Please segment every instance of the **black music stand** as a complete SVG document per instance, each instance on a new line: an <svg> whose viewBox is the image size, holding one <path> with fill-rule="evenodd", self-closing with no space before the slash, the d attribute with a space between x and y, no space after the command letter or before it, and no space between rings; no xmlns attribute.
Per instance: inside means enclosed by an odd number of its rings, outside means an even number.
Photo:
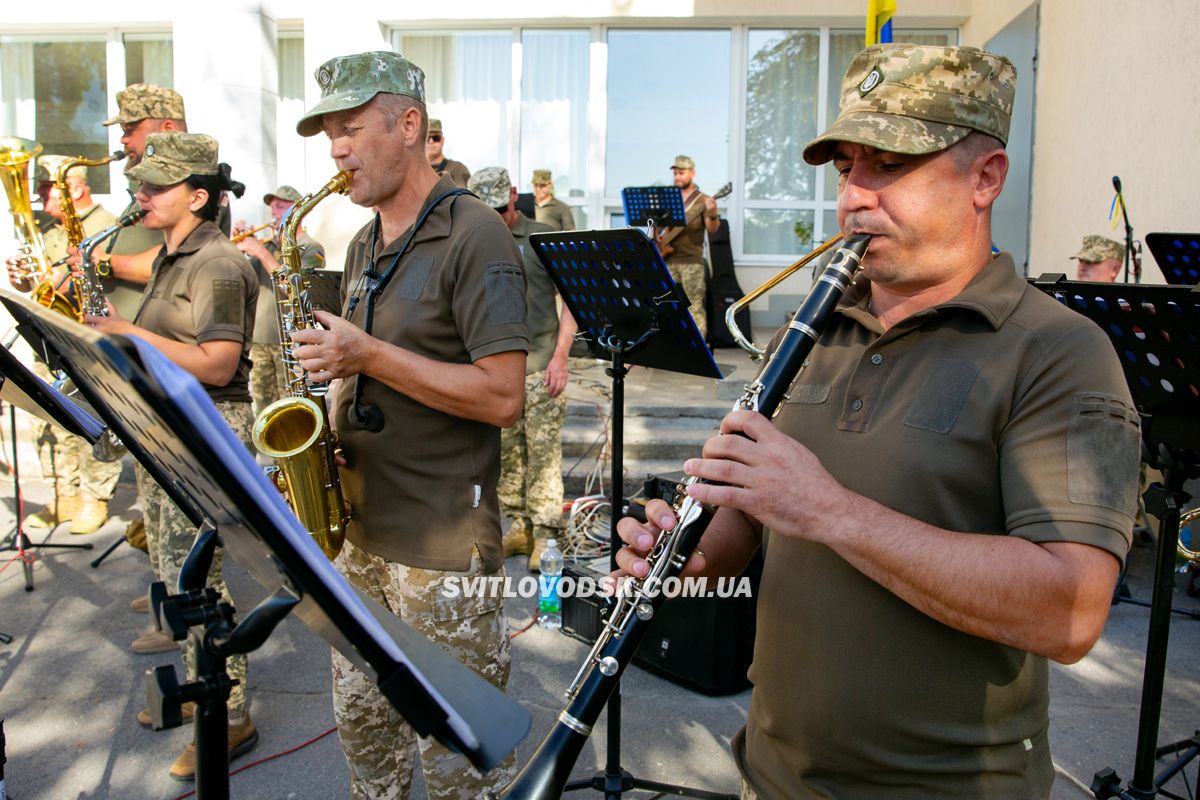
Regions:
<svg viewBox="0 0 1200 800"><path fill-rule="evenodd" d="M64 320L12 292L0 292L0 299L18 321L34 327L56 349L79 389L200 531L180 576L181 593L169 596L160 583L150 591L157 623L181 640L195 626L204 625L203 635L191 632L199 641L200 682L179 686L172 667L157 669L147 690L156 727L178 726L181 703L196 701L197 795L204 800L228 798L227 720L224 708L231 684L224 670L226 656L256 649L290 610L362 670L374 676L381 691L421 736L431 736L463 754L481 770L489 770L510 753L529 729L530 715L501 692L347 583L323 554L212 403L198 382L137 337L108 336ZM202 588L214 545L220 544L272 594L234 627L231 610L212 590Z"/></svg>
<svg viewBox="0 0 1200 800"><path fill-rule="evenodd" d="M9 420L13 454L12 466L13 474L14 498L20 498L20 488L15 409L19 408L63 428L68 433L82 437L92 446L104 433L103 424L80 406L48 384L17 359L9 349L0 347L0 398L9 403ZM48 541L55 528L50 530L43 541L34 546L23 526L19 501L14 508L15 522L13 530L6 542L0 545L0 552L17 551L21 560L26 592L34 590L32 559L25 556L25 551L45 548L91 550L93 544L56 544ZM36 352L46 354L45 344L30 332L31 342Z"/></svg>
<svg viewBox="0 0 1200 800"><path fill-rule="evenodd" d="M682 227L686 225L686 217L681 188L673 186L626 187L622 189L622 201L626 218L626 224L630 226L656 227Z"/></svg>
<svg viewBox="0 0 1200 800"><path fill-rule="evenodd" d="M613 230L532 234L529 241L551 276L594 356L612 359L606 372L612 379L612 508L610 534L610 565L616 570L615 555L620 546L617 525L623 505L623 386L630 364L719 379L723 376L689 312L687 296L673 280L657 251L643 232L635 228ZM608 699L606 770L586 780L568 783L565 791L591 788L618 800L623 792L645 790L710 800L730 800L728 795L644 780L623 771L620 761L620 687Z"/></svg>
<svg viewBox="0 0 1200 800"><path fill-rule="evenodd" d="M1146 493L1147 510L1160 518L1134 775L1126 790L1121 789L1119 777L1111 767L1097 772L1091 788L1096 798L1150 799L1197 754L1195 749L1155 777L1154 768L1157 758L1189 748L1192 739L1158 748L1157 741L1168 646L1175 557L1182 506L1191 498L1183 489L1186 480L1200 476L1200 371L1197 367L1198 341L1195 332L1200 316L1200 290L1171 286L1151 286L1067 281L1063 275L1042 275L1034 285L1098 324L1109 336L1117 352L1142 421L1143 450L1150 454L1151 464L1163 470L1164 484L1154 484Z"/></svg>
<svg viewBox="0 0 1200 800"><path fill-rule="evenodd" d="M341 305L340 287L343 274L341 270L333 270L317 269L309 272L308 300L315 309L321 309L338 317L341 313Z"/></svg>
<svg viewBox="0 0 1200 800"><path fill-rule="evenodd" d="M1169 284L1181 286L1194 286L1200 283L1200 233L1171 233L1155 232L1147 234L1146 239L1147 246Z"/></svg>

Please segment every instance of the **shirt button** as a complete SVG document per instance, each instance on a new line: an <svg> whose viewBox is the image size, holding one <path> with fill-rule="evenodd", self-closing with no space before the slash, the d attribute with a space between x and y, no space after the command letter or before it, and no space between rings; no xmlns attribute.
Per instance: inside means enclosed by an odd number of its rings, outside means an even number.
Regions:
<svg viewBox="0 0 1200 800"><path fill-rule="evenodd" d="M863 403L861 399L855 399L851 404L851 409L856 412L861 410L863 406Z"/></svg>
<svg viewBox="0 0 1200 800"><path fill-rule="evenodd" d="M884 360L882 354L876 353L871 356L870 360L873 365L880 365Z"/></svg>

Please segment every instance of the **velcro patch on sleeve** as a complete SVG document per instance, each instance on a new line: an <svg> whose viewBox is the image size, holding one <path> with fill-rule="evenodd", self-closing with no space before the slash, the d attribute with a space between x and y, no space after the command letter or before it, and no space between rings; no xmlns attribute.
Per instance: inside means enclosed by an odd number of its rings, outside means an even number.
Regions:
<svg viewBox="0 0 1200 800"><path fill-rule="evenodd" d="M504 262L495 262L487 265L485 275L485 294L490 324L494 326L524 322L526 317L525 277L520 266Z"/></svg>
<svg viewBox="0 0 1200 800"><path fill-rule="evenodd" d="M241 281L227 279L213 279L212 284L213 320L214 324L223 326L227 325L241 327L243 323L244 305Z"/></svg>
<svg viewBox="0 0 1200 800"><path fill-rule="evenodd" d="M1068 431L1067 454L1067 482L1068 498L1071 502L1097 506L1132 515L1137 503L1137 486L1135 465L1140 453L1140 422L1136 410L1129 407L1120 397L1089 392L1074 394ZM1129 466L1129 480L1119 480L1122 466Z"/></svg>

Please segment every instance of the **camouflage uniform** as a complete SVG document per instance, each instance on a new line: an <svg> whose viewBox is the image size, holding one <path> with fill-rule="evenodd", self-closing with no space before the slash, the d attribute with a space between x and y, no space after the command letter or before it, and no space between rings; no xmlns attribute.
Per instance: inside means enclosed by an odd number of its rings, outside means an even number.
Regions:
<svg viewBox="0 0 1200 800"><path fill-rule="evenodd" d="M515 773L515 754L484 776L434 739L418 738L368 676L355 668L336 649L332 655L335 716L351 773L351 797L378 800L398 800L409 797L412 779L411 761L414 744L419 750L428 798L446 800L476 800L489 790L498 791L508 784ZM436 644L501 689L505 688L510 669L511 655L502 597L477 597L465 602L443 598L442 587L447 579L504 574L504 567L487 574L477 551L472 557L469 569L463 572L421 569L382 559L347 541L334 565L350 582Z"/></svg>
<svg viewBox="0 0 1200 800"><path fill-rule="evenodd" d="M151 566L157 578L165 583L171 592L175 591L183 562L194 542L197 528L172 501L167 492L138 464L135 469L138 494L142 507ZM227 658L227 673L239 683L232 688L228 704L229 718L240 718L246 707L247 658L244 654ZM252 447L249 434L254 419L250 403L231 401L217 401L217 408L248 449ZM234 604L222 576L223 547L214 549L214 559L208 575L207 585L217 590L224 601ZM196 678L196 656L191 639L183 649L183 660L190 681Z"/></svg>
<svg viewBox="0 0 1200 800"><path fill-rule="evenodd" d="M501 597L445 597L440 587L446 581L474 575L503 576L498 512L493 488L498 467L499 432L484 423L448 416L389 391L374 392L372 380L363 396L383 411L388 425L381 434L344 431L352 462L343 471L343 484L357 513L335 565L349 581L498 687L504 689L509 671L510 651ZM445 362L478 346L486 330L498 352L523 349L524 320L499 322L484 315L461 320L470 330L457 329L456 307L476 308L484 293L484 271L457 253L462 247L503 268L506 297L515 297L516 249L496 223L495 215L469 195L432 207L429 227L453 231L445 238L417 239L399 263L400 274L418 258L432 265L428 286L452 285L452 291L421 294L421 286L407 302L418 307L412 314L376 314L372 335L397 347L401 341L427 357ZM509 783L514 757L482 777L463 758L431 740L420 740L369 678L335 652L332 657L335 717L351 775L351 795L356 798L405 798L412 784L413 754L418 747L428 797L474 800ZM381 51L333 58L315 72L322 98L296 125L301 136L317 135L324 114L360 107L378 92L405 95L424 105L424 72L395 52ZM414 416L421 419L422 436L435 429L446 461L469 463L479 471L474 503L466 517L440 495L424 509L437 523L402 517L405 503L416 502L404 472L420 472L420 465L387 460L407 435ZM347 250L343 288L353 283L370 259L364 237L373 238L367 225ZM340 393L330 415L339 422L349 419L347 393ZM413 338L426 334L426 325L449 332L420 347ZM442 176L426 202L453 185L451 176ZM454 478L446 477L437 482L448 499ZM357 325L362 316L347 311L344 318ZM397 295L393 284L380 306ZM458 275L451 285L441 272ZM411 415L407 421L397 415L403 408ZM379 258L391 258L387 244Z"/></svg>
<svg viewBox="0 0 1200 800"><path fill-rule="evenodd" d="M1109 238L1097 235L1088 235L1083 237L1082 244L1080 251L1069 258L1076 260L1098 263L1110 258L1121 263L1125 257L1125 245Z"/></svg>
<svg viewBox="0 0 1200 800"><path fill-rule="evenodd" d="M706 230L704 219L706 195L693 185L693 194L685 199L687 226L674 235L670 243L674 251L664 260L673 279L685 292L689 300L689 310L699 330L702 339L706 338L707 329L706 302L707 269L704 260L704 241ZM672 169L695 169L695 162L689 156L679 155L673 163Z"/></svg>

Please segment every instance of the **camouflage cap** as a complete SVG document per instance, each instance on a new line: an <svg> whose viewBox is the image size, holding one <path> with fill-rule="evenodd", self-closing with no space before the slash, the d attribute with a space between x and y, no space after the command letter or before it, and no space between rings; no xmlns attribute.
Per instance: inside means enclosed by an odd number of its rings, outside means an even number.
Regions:
<svg viewBox="0 0 1200 800"><path fill-rule="evenodd" d="M428 134L443 134L443 129L441 119L430 118L428 125Z"/></svg>
<svg viewBox="0 0 1200 800"><path fill-rule="evenodd" d="M151 84L140 83L131 85L117 93L116 97L119 111L118 115L102 122L104 126L133 123L146 119L186 119L182 96L172 89Z"/></svg>
<svg viewBox="0 0 1200 800"><path fill-rule="evenodd" d="M1119 242L1099 235L1088 235L1083 237L1081 250L1069 258L1094 263L1098 263L1107 259L1112 259L1123 262L1125 255L1125 245Z"/></svg>
<svg viewBox="0 0 1200 800"><path fill-rule="evenodd" d="M274 191L263 196L263 203L269 205L274 199L278 199L293 203L301 199L300 191L289 185L282 185Z"/></svg>
<svg viewBox="0 0 1200 800"><path fill-rule="evenodd" d="M695 170L695 162L691 157L684 155L677 155L670 169Z"/></svg>
<svg viewBox="0 0 1200 800"><path fill-rule="evenodd" d="M552 183L552 174L550 170L546 169L534 169L532 175L532 184L537 185L544 185Z"/></svg>
<svg viewBox="0 0 1200 800"><path fill-rule="evenodd" d="M970 47L921 46L910 44L883 44L864 49L854 57L842 82L840 112L832 127L805 146L804 161L815 166L831 160L835 142L846 141L904 154L932 153L950 147L975 130L1007 142L1016 85L1016 71L1009 59Z"/></svg>
<svg viewBox="0 0 1200 800"><path fill-rule="evenodd" d="M506 169L498 167L487 167L471 175L466 188L475 194L487 205L496 208L506 206L510 203L512 185L509 175Z"/></svg>
<svg viewBox="0 0 1200 800"><path fill-rule="evenodd" d="M314 74L321 92L321 100L298 121L296 128L299 134L308 138L321 132L321 119L324 114L357 108L368 102L379 92L409 96L423 105L425 101L424 71L398 53L391 51L372 51L332 58L320 66Z"/></svg>
<svg viewBox="0 0 1200 800"><path fill-rule="evenodd" d="M166 186L181 182L192 175L218 175L218 141L205 134L172 131L149 134L146 139L145 154L140 162L127 170L126 174L130 177L152 185Z"/></svg>

